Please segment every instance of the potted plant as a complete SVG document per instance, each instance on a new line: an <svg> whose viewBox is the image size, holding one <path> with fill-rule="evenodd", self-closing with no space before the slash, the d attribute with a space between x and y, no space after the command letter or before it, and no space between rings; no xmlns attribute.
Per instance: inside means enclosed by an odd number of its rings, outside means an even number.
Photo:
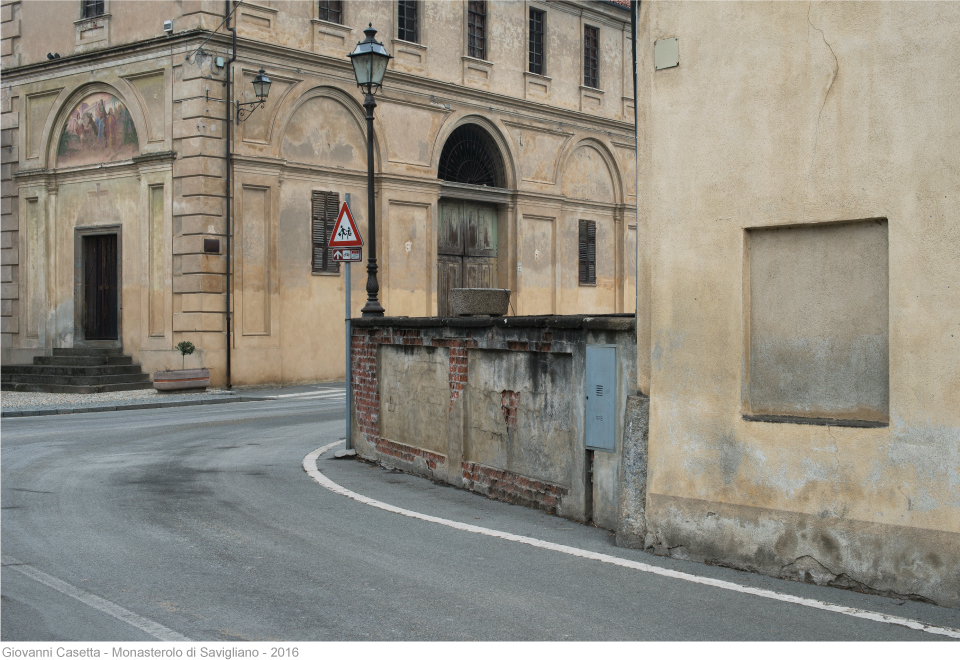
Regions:
<svg viewBox="0 0 960 660"><path fill-rule="evenodd" d="M205 368L191 369L185 369L185 357L195 352L195 345L188 341L182 341L176 345L182 357L182 368L178 370L171 370L155 371L154 376L154 388L158 391L203 390L209 386L210 378L210 370Z"/></svg>

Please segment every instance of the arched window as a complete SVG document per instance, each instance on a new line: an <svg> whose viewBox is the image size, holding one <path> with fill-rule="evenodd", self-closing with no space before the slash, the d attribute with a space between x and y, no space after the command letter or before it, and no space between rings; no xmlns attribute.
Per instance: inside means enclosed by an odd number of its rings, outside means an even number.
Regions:
<svg viewBox="0 0 960 660"><path fill-rule="evenodd" d="M455 129L446 142L441 153L438 171L438 178L445 181L501 188L506 187L505 172L502 157L494 140L483 128L474 124L466 124Z"/></svg>

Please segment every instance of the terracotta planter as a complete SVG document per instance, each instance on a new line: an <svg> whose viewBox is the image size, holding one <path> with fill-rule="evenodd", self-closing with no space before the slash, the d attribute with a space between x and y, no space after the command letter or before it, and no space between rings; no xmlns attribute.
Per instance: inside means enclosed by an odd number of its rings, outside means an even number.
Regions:
<svg viewBox="0 0 960 660"><path fill-rule="evenodd" d="M170 391L185 390L206 389L210 382L210 373L208 368L195 369L167 370L154 372L154 388L158 391Z"/></svg>

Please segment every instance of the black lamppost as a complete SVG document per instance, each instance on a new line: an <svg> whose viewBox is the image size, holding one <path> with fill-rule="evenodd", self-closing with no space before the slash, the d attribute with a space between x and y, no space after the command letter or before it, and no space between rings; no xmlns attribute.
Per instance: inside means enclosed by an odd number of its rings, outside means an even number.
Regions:
<svg viewBox="0 0 960 660"><path fill-rule="evenodd" d="M376 32L371 23L364 32L366 39L358 44L350 56L353 65L358 86L364 91L365 95L363 106L366 110L367 132L368 186L368 228L369 248L367 264L368 279L366 286L368 299L361 311L363 317L384 317L384 310L378 301L379 286L377 278L378 269L376 253L376 229L374 187L373 126L375 102L374 95L381 85L390 56L381 44L374 39Z"/></svg>

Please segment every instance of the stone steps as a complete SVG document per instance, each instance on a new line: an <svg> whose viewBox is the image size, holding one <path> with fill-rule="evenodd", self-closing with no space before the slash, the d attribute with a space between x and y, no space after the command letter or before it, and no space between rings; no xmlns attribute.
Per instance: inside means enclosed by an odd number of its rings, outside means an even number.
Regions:
<svg viewBox="0 0 960 660"><path fill-rule="evenodd" d="M150 376L142 371L139 365L134 364L131 356L123 355L120 348L54 348L52 356L36 356L32 365L0 365L0 390L7 391L63 393L95 393L147 389L153 386Z"/></svg>
<svg viewBox="0 0 960 660"><path fill-rule="evenodd" d="M34 358L34 365L69 366L88 366L111 365L133 365L132 356L118 356L79 356L75 357L59 356L39 356Z"/></svg>
<svg viewBox="0 0 960 660"><path fill-rule="evenodd" d="M96 366L76 365L55 366L35 364L31 365L11 365L2 367L4 375L25 376L37 376L41 375L54 376L76 376L80 377L89 376L132 374L142 374L140 366L132 364L122 365L100 365Z"/></svg>

